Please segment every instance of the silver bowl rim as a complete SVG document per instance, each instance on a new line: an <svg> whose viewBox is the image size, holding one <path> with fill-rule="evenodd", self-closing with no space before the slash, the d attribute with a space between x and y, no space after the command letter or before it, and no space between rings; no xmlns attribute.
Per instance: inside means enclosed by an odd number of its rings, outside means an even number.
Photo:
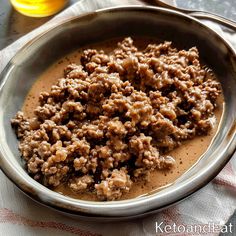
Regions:
<svg viewBox="0 0 236 236"><path fill-rule="evenodd" d="M28 174L21 171L22 168L13 161L7 158L7 153L3 150L4 139L0 136L0 167L7 177L26 194L38 202L61 211L79 215L98 216L123 216L118 212L123 212L143 206L145 209L140 209L138 214L146 213L157 209L162 209L171 205L185 198L198 190L204 186L214 178L226 164L230 159L236 149L236 133L234 132L231 136L228 143L221 152L217 154L215 161L206 166L198 175L185 181L178 188L171 186L160 192L143 197L124 200L101 202L89 201L74 199L55 192L47 188L31 178ZM19 50L10 61L2 72L0 78L4 78L0 83L0 93L7 79L7 73L11 70L14 65L14 59L25 52L29 48L37 42L40 38L45 36L50 31L52 31L57 28L74 20L79 20L84 17L92 16L103 13L116 11L142 10L146 11L170 13L195 22L200 26L212 32L227 48L230 53L236 58L236 51L223 37L198 20L183 13L163 8L143 5L126 5L122 6L118 6L100 9L92 12L82 14L63 21L32 39ZM133 216L128 212L126 216ZM229 152L225 157L226 150Z"/></svg>

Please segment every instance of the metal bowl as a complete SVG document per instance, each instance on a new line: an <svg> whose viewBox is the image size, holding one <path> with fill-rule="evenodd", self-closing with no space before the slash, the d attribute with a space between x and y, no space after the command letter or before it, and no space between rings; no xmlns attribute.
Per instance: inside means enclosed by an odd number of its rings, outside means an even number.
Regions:
<svg viewBox="0 0 236 236"><path fill-rule="evenodd" d="M24 192L29 196L39 202L68 214L93 219L125 219L145 215L167 207L187 197L205 185L214 178L229 160L236 148L236 67L235 52L222 37L195 19L175 11L152 7L136 6L128 6L101 10L71 19L55 27L31 41L13 57L1 75L0 95L0 166L4 173ZM50 65L58 59L70 52L85 45L120 36L141 36L154 37L160 40L168 40L173 41L174 45L180 48L189 48L195 45L199 49L202 61L212 69L221 82L225 99L225 108L218 132L209 148L198 163L172 185L154 194L128 200L105 202L98 202L78 200L58 194L40 184L30 177L25 170L18 149L18 142L10 124L10 120L21 107L28 91L39 75Z"/></svg>

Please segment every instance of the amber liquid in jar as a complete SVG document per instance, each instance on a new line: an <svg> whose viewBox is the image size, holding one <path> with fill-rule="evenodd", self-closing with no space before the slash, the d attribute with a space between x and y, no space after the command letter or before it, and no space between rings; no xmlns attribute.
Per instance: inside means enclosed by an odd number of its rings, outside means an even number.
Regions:
<svg viewBox="0 0 236 236"><path fill-rule="evenodd" d="M68 1L69 0L10 0L14 8L19 12L25 15L33 17L43 17L52 15L58 12L65 6Z"/></svg>

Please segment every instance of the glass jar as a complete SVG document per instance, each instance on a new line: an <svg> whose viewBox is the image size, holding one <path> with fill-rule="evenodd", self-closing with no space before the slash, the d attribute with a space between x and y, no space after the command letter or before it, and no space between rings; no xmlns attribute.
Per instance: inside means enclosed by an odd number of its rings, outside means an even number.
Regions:
<svg viewBox="0 0 236 236"><path fill-rule="evenodd" d="M68 0L10 0L10 1L15 9L19 12L25 15L33 17L43 17L52 15L60 11L68 2Z"/></svg>

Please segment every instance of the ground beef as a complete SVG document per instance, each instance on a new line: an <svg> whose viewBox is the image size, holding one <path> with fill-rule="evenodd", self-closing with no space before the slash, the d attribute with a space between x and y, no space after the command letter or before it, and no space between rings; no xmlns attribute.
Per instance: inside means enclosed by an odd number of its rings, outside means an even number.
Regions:
<svg viewBox="0 0 236 236"><path fill-rule="evenodd" d="M112 53L107 54L103 51L89 49L84 51L80 65L70 64L64 69L64 78L59 79L57 83L51 87L51 92L41 92L39 99L40 104L34 111L35 117L29 120L20 110L11 122L20 141L19 148L26 163L26 167L30 175L39 182L49 187L55 187L61 184L67 184L72 191L80 192L93 191L100 200L115 200L121 198L122 194L132 189L132 183L142 176L147 177L153 169L170 169L175 163L174 158L169 156L167 152L180 145L184 140L191 139L197 135L205 135L211 130L216 100L221 91L220 85L213 76L209 76L209 71L201 66L197 48L179 51L168 42L148 45L145 50L140 51L135 47L131 38L125 38Z"/></svg>

